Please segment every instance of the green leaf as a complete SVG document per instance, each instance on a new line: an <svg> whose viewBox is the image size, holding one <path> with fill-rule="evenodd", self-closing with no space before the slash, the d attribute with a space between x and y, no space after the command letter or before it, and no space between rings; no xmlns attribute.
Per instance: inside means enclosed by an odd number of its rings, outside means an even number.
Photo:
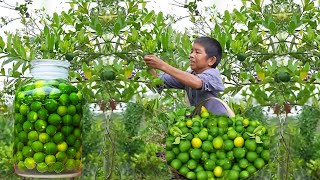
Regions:
<svg viewBox="0 0 320 180"><path fill-rule="evenodd" d="M304 71L307 72L310 70L310 63L308 62L306 62L303 68Z"/></svg>
<svg viewBox="0 0 320 180"><path fill-rule="evenodd" d="M5 45L5 42L4 42L2 37L0 35L0 49L4 49Z"/></svg>
<svg viewBox="0 0 320 180"><path fill-rule="evenodd" d="M54 11L53 18L54 22L57 27L61 26L60 25L60 20L59 15L55 12Z"/></svg>
<svg viewBox="0 0 320 180"><path fill-rule="evenodd" d="M115 22L117 23L114 25L114 30L113 30L115 34L115 35L119 35L120 34L120 30L121 28L119 22Z"/></svg>
<svg viewBox="0 0 320 180"><path fill-rule="evenodd" d="M231 24L231 18L230 14L228 10L225 10L224 13L224 22L228 25L230 26Z"/></svg>
<svg viewBox="0 0 320 180"><path fill-rule="evenodd" d="M147 23L152 19L154 15L154 11L153 10L147 15L146 15L142 22L142 24L146 24Z"/></svg>
<svg viewBox="0 0 320 180"><path fill-rule="evenodd" d="M174 142L172 143L175 144L180 144L180 137L176 137Z"/></svg>
<svg viewBox="0 0 320 180"><path fill-rule="evenodd" d="M235 8L234 12L236 16L242 23L246 23L246 19L244 15L237 10Z"/></svg>
<svg viewBox="0 0 320 180"><path fill-rule="evenodd" d="M98 36L102 36L103 35L103 31L102 26L100 23L97 23L95 27L97 29L95 29Z"/></svg>
<svg viewBox="0 0 320 180"><path fill-rule="evenodd" d="M158 13L157 19L157 23L158 27L161 23L164 23L162 22L163 18L163 13L161 11Z"/></svg>
<svg viewBox="0 0 320 180"><path fill-rule="evenodd" d="M258 136L255 137L256 143L260 143L258 144L264 143L260 140L262 139Z"/></svg>

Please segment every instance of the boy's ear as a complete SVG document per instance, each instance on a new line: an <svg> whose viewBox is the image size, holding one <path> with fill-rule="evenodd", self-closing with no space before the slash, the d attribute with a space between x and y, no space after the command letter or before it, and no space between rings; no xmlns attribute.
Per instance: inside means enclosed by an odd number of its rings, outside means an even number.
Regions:
<svg viewBox="0 0 320 180"><path fill-rule="evenodd" d="M208 63L209 66L213 66L211 65L215 64L216 60L216 57L214 56L212 57L210 57Z"/></svg>

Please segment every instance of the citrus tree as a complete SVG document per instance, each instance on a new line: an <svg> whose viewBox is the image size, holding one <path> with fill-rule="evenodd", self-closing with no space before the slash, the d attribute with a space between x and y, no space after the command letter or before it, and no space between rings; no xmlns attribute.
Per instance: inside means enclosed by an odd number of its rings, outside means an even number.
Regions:
<svg viewBox="0 0 320 180"><path fill-rule="evenodd" d="M282 134L285 123L285 118L293 106L309 104L318 108L320 74L319 73L319 47L320 39L318 27L319 8L314 1L305 0L298 4L290 0L273 0L268 4L258 0L242 0L243 4L240 8L217 13L215 6L200 9L198 5L203 1L191 1L180 6L189 12L190 21L195 26L187 32L182 33L173 29L171 25L180 19L154 11L146 8L147 1L142 0L136 1L132 0L118 1L73 0L69 2L70 9L61 13L47 14L42 10L33 11L29 8L30 2L19 4L13 9L20 15L20 21L25 27L13 33L7 32L5 37L0 37L0 49L2 64L1 75L14 78L8 82L7 90L11 90L22 81L28 78L28 72L32 59L66 59L71 62L70 73L70 80L78 86L89 103L97 103L101 110L114 110L119 103L134 102L141 104L147 109L156 114L157 123L168 123L160 112L166 111L182 104L183 92L174 90L166 90L161 95L154 98L147 96L148 92L156 93L155 86L162 83L158 78L152 78L143 61L143 56L150 53L155 54L174 66L184 70L188 67L187 60L193 38L202 35L207 35L217 38L222 45L224 53L222 61L218 67L224 76L226 87L223 97L231 97L237 94L243 96L243 103L238 104L230 104L237 113L242 113L247 109L253 106L259 105L273 109L275 114L280 116L279 121L281 140L285 141ZM1 18L3 26L10 23L10 19ZM8 72L4 67L10 67Z"/></svg>

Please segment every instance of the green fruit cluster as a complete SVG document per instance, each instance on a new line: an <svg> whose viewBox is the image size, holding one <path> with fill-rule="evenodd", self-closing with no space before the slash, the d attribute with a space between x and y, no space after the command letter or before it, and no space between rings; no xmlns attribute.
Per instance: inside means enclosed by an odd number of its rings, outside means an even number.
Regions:
<svg viewBox="0 0 320 180"><path fill-rule="evenodd" d="M208 179L226 179L230 180L241 179L245 179L261 169L270 161L270 141L267 129L256 120L252 120L238 115L232 118L225 116L219 116L206 112L201 112L201 114L191 118L176 117L180 120L170 128L166 140L166 161L170 166L188 179L197 179L201 180Z"/></svg>
<svg viewBox="0 0 320 180"><path fill-rule="evenodd" d="M55 173L75 172L80 170L82 166L81 162L82 152L82 124L81 120L83 115L82 105L85 103L81 92L67 81L63 79L57 79L55 80L33 80L29 83L21 87L16 91L14 103L15 112L14 125L14 153L15 169L20 172L35 174L36 173L57 174Z"/></svg>

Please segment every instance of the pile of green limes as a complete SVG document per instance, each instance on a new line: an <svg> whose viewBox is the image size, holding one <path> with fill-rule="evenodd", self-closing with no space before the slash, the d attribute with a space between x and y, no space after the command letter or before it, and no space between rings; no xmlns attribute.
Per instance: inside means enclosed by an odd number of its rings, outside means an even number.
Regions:
<svg viewBox="0 0 320 180"><path fill-rule="evenodd" d="M212 179L226 179L230 180L245 179L264 167L268 162L270 158L270 140L268 134L267 129L256 120L252 120L238 115L232 118L225 116L219 116L211 114L203 107L200 114L189 118L185 116L175 117L177 121L170 129L166 141L166 160L169 165L188 179L196 179L201 180Z"/></svg>
<svg viewBox="0 0 320 180"><path fill-rule="evenodd" d="M61 173L65 172L76 171L81 168L82 146L82 123L81 121L83 113L82 108L84 100L81 92L67 81L63 79L57 79L53 80L33 80L29 83L21 87L16 91L14 104L15 112L15 116L14 133L15 137L14 144L14 151L15 169L23 172L44 173Z"/></svg>

